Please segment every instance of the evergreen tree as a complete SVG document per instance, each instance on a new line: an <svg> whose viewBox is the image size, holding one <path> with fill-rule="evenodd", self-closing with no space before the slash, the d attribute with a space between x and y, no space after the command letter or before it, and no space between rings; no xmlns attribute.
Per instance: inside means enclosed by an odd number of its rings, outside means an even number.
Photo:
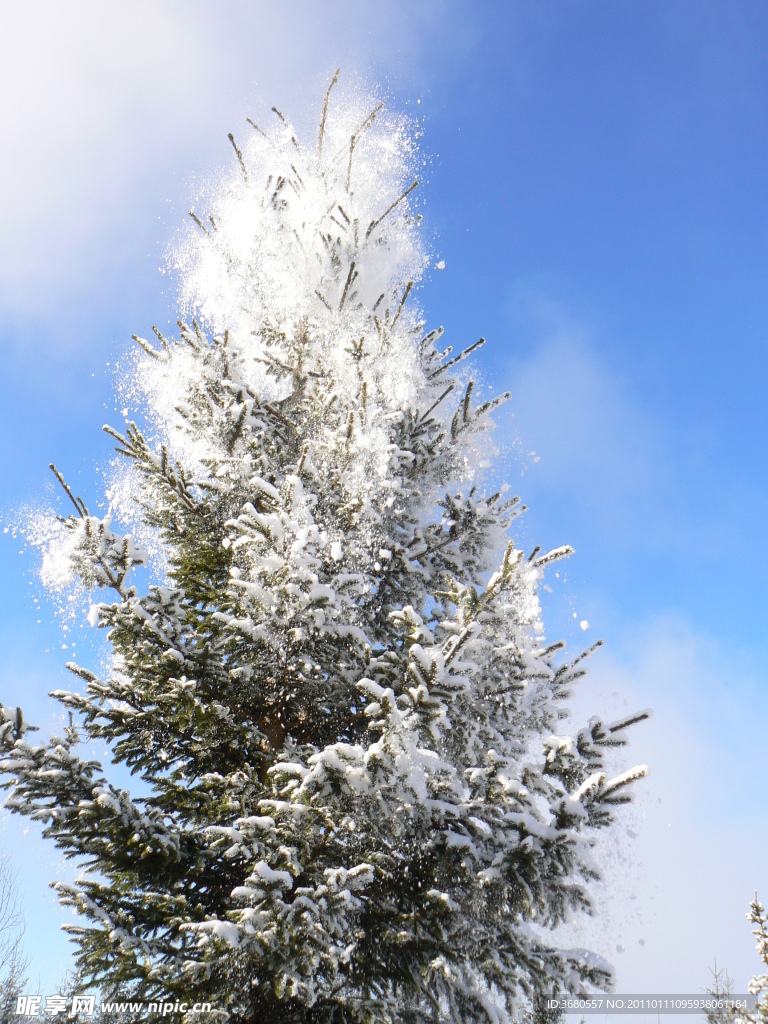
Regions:
<svg viewBox="0 0 768 1024"><path fill-rule="evenodd" d="M750 982L748 988L749 994L756 997L754 1008L747 1010L729 1007L707 1013L708 1024L766 1024L768 1020L768 917L756 891L746 918L754 925L753 934L757 940L756 949L764 969L763 973L755 975ZM733 984L726 970L718 970L715 964L715 971L710 971L713 981L707 992L720 999L730 999L733 995Z"/></svg>
<svg viewBox="0 0 768 1024"><path fill-rule="evenodd" d="M719 1001L724 1001L724 1005L714 1007L707 1010L704 1015L708 1024L726 1024L733 1020L733 1013L726 1003L734 995L733 982L728 973L727 969L717 967L717 961L715 957L713 968L709 970L711 982L706 991L708 995Z"/></svg>
<svg viewBox="0 0 768 1024"><path fill-rule="evenodd" d="M768 1020L768 919L764 907L758 898L756 891L746 918L755 926L753 933L757 941L756 948L763 967L763 973L754 976L749 985L749 993L757 997L757 1004L753 1012L746 1014L740 1014L740 1018L749 1024L765 1024Z"/></svg>
<svg viewBox="0 0 768 1024"><path fill-rule="evenodd" d="M0 857L0 1024L10 1021L15 1010L17 998L22 991L27 978L28 958L23 947L25 924L15 875L9 863L4 857Z"/></svg>
<svg viewBox="0 0 768 1024"><path fill-rule="evenodd" d="M108 672L70 663L81 689L53 694L74 715L64 734L35 745L20 709L4 708L0 740L11 809L44 822L44 833L85 870L77 883L53 886L82 919L71 930L83 979L122 999L207 998L233 1021L269 1024L352 1022L503 1022L548 995L609 984L610 966L589 951L555 948L546 932L573 913L589 912L596 830L609 825L643 767L609 778L604 757L647 712L608 725L595 718L571 737L557 731L588 652L568 663L542 633L537 588L545 568L571 549L524 555L507 534L522 505L503 488L489 494L480 468L490 460L489 416L509 395L476 405L465 356L439 347L441 330L426 331L412 291L427 267L412 195L417 154L411 125L355 97L335 109L328 88L317 141L303 146L281 113L270 131L251 123L246 145L233 140L237 169L208 200L211 212L177 253L184 316L176 339L139 340L134 380L148 419L110 432L125 463L125 478L112 491L115 519L91 514L60 478L75 509L45 549L44 570L52 580L65 569L96 593L88 621L106 630L112 654ZM77 749L83 739L100 741L140 779L141 798L110 783L101 765ZM139 590L134 570L149 563L158 582ZM131 516L125 495L137 498L134 533L117 531Z"/></svg>

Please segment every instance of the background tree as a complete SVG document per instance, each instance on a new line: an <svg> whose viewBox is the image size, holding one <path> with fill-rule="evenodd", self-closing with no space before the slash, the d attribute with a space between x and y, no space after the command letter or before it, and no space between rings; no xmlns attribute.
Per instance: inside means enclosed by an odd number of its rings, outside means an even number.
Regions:
<svg viewBox="0 0 768 1024"><path fill-rule="evenodd" d="M173 995L211 1000L234 1020L260 1022L505 1021L550 994L610 983L611 967L590 951L554 947L546 932L575 913L590 912L596 830L608 826L643 767L609 777L605 753L626 743L624 729L647 712L608 725L595 718L570 737L558 732L587 653L568 663L544 636L536 588L546 567L571 549L524 554L507 535L523 506L492 480L491 414L509 395L477 403L465 356L438 348L442 330L427 331L412 291L427 267L413 195L418 157L412 125L359 95L332 109L328 88L316 141L305 147L281 113L268 131L250 121L248 143L234 146L237 170L209 195L207 216L191 212L199 233L175 254L184 312L177 339L138 339L138 359L124 387L144 407L148 423L108 429L127 468L111 489L113 508L105 518L92 515L57 472L76 513L52 526L42 565L47 579L60 581L69 572L98 594L87 619L107 630L113 658L103 673L70 663L83 691L54 694L74 716L64 734L34 745L21 711L6 709L0 737L12 809L45 821L45 833L85 869L77 884L55 883L61 899L82 915L72 931L82 976L123 999ZM81 738L99 740L140 778L140 798L109 782L100 764L77 751ZM134 569L152 565L156 581L140 591ZM134 529L118 533L112 516Z"/></svg>
<svg viewBox="0 0 768 1024"><path fill-rule="evenodd" d="M706 993L718 1000L729 1000L734 993L733 982L726 968L718 968L716 958L712 967L709 971L710 983ZM709 1024L723 1024L733 1019L733 1014L726 1005L712 1009L706 1010L705 1017Z"/></svg>
<svg viewBox="0 0 768 1024"><path fill-rule="evenodd" d="M756 946L759 957L765 969L762 974L755 975L748 986L748 992L757 998L755 1010L745 1011L728 1008L707 1013L707 1020L714 1024L764 1024L768 1019L768 918L756 892L747 917L750 922L755 925L753 932L757 941ZM719 998L727 998L733 994L733 983L726 971L717 968L715 963L715 970L710 972L713 982L708 991Z"/></svg>
<svg viewBox="0 0 768 1024"><path fill-rule="evenodd" d="M12 1019L15 1012L17 996L22 992L27 976L28 958L23 949L24 919L18 892L17 880L6 858L0 856L0 1022L6 1022Z"/></svg>

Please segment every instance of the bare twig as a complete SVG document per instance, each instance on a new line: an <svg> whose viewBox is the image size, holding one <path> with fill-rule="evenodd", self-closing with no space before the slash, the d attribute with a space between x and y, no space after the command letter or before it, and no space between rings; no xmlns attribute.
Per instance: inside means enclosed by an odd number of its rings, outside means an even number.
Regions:
<svg viewBox="0 0 768 1024"><path fill-rule="evenodd" d="M476 350L485 344L485 338L480 338L479 340L461 352L455 357L444 364L431 374L428 379L431 380L465 359ZM450 347L447 352L451 351Z"/></svg>
<svg viewBox="0 0 768 1024"><path fill-rule="evenodd" d="M210 234L207 228L200 218L196 214L192 209L188 211L190 217L191 217L202 231L206 234Z"/></svg>
<svg viewBox="0 0 768 1024"><path fill-rule="evenodd" d="M250 124L263 138L268 138L265 132L248 116L245 121Z"/></svg>
<svg viewBox="0 0 768 1024"><path fill-rule="evenodd" d="M414 283L411 279L407 284L400 302L392 322L391 327L393 328L399 317L412 288Z"/></svg>
<svg viewBox="0 0 768 1024"><path fill-rule="evenodd" d="M71 489L64 479L62 475L55 465L52 462L49 467L73 504L81 518L88 515L88 511L81 498L76 498Z"/></svg>
<svg viewBox="0 0 768 1024"><path fill-rule="evenodd" d="M357 275L355 268L355 261L352 261L339 305L339 310L342 309L347 297L350 287Z"/></svg>
<svg viewBox="0 0 768 1024"><path fill-rule="evenodd" d="M322 152L327 114L331 90L336 83L338 79L340 68L337 68L328 87L325 95L322 113L319 130L318 143L318 156L322 156Z"/></svg>
<svg viewBox="0 0 768 1024"><path fill-rule="evenodd" d="M411 193L418 185L418 179L414 181L399 198L394 201L380 217L371 222L366 232L366 240L375 228Z"/></svg>
<svg viewBox="0 0 768 1024"><path fill-rule="evenodd" d="M369 115L368 117L352 135L350 139L349 158L346 189L349 193L351 178L351 173L353 154L357 141L372 124L376 116L383 106L381 102Z"/></svg>
<svg viewBox="0 0 768 1024"><path fill-rule="evenodd" d="M243 175L245 181L248 182L248 174L242 153L235 141L233 134L230 131L228 138L234 149L238 159Z"/></svg>

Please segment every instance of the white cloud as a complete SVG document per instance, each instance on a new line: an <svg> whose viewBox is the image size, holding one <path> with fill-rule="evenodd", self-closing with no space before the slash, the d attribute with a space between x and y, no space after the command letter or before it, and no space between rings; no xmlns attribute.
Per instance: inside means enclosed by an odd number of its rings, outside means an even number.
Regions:
<svg viewBox="0 0 768 1024"><path fill-rule="evenodd" d="M696 631L684 618L664 616L634 627L612 651L598 655L577 699L583 716L599 711L609 720L645 706L654 707L654 719L632 729L631 746L621 757L650 765L652 775L637 787L638 802L627 814L627 825L637 837L623 836L620 844L610 839L602 852L606 884L597 919L583 928L583 939L615 962L620 992L697 992L706 986L713 959L727 969L742 993L759 966L746 914L755 887L768 897L768 872L764 859L768 830L763 781L768 773L768 754L762 737L768 699L745 665L746 659Z"/></svg>
<svg viewBox="0 0 768 1024"><path fill-rule="evenodd" d="M152 149L167 121L178 121L182 131L189 126L187 113L202 97L202 84L194 69L202 56L202 42L175 17L171 8L140 2L134 5L76 3L64 4L33 2L2 7L3 60L0 64L0 126L5 154L0 165L0 190L9 198L0 227L0 265L7 298L29 282L46 283L69 279L76 260L97 226L121 224L139 176L153 156ZM173 42L190 55L187 61L172 53Z"/></svg>
<svg viewBox="0 0 768 1024"><path fill-rule="evenodd" d="M682 415L673 398L656 401L653 366L644 365L638 346L613 345L613 331L601 324L599 316L575 316L553 298L551 281L522 280L514 286L511 316L518 334L529 341L528 355L516 356L508 374L514 418L509 429L523 458L523 494L537 517L542 509L559 516L568 538L578 546L620 551L627 569L633 556L664 558L665 571L677 573L704 566L733 576L733 587L754 603L761 600L759 574L764 571L764 526L768 505L765 491L740 463L717 458L707 437L726 426L705 408ZM749 552L750 562L734 562L735 551ZM693 605L699 595L689 593L688 599ZM663 604L666 599L661 593L654 599Z"/></svg>
<svg viewBox="0 0 768 1024"><path fill-rule="evenodd" d="M626 813L630 835L607 836L599 859L606 871L596 920L569 926L566 941L592 947L616 964L619 991L685 993L705 988L715 956L743 992L759 964L746 914L755 887L768 899L766 780L768 755L763 735L768 712L761 657L751 635L741 650L733 638L746 632L734 609L760 606L765 496L751 480L740 482L709 459L702 440L717 425L681 419L668 402L653 414L652 367L643 367L633 345L632 377L621 377L621 345L611 351L611 332L593 315L574 315L550 297L561 289L550 281L528 279L513 287L511 313L518 334L529 341L528 355L516 361L511 386L519 450L528 453L524 493L536 516L542 507L550 518L579 534L587 550L608 549L594 589L570 605L571 629L584 612L600 634L608 624L609 646L597 658L578 698L578 723L597 712L610 719L639 708L653 706L656 717L632 730L631 763L649 763L652 775L638 787L638 804ZM663 611L680 601L691 611Z"/></svg>
<svg viewBox="0 0 768 1024"><path fill-rule="evenodd" d="M532 480L546 489L564 491L576 502L612 519L617 505L633 505L644 513L671 479L670 461L660 426L642 410L626 384L598 352L598 329L585 320L574 317L534 286L522 281L515 290L515 312L532 322L537 345L529 357L517 360L511 376L515 425L524 449L536 464Z"/></svg>
<svg viewBox="0 0 768 1024"><path fill-rule="evenodd" d="M177 0L135 0L130 4L92 0L32 0L0 7L0 137L3 141L0 192L6 197L0 228L0 305L10 314L50 319L55 300L72 288L97 288L103 284L103 265L132 260L167 231L156 220L163 198L187 200L190 177L230 158L225 133L241 125L259 97L268 109L273 101L300 116L319 107L325 82L339 62L349 74L355 69L421 90L451 65L429 59L440 46L448 59L472 46L471 19L460 33L453 30L465 4L402 6L391 0L375 5L353 2L323 5L303 0L282 6L233 0L215 5Z"/></svg>

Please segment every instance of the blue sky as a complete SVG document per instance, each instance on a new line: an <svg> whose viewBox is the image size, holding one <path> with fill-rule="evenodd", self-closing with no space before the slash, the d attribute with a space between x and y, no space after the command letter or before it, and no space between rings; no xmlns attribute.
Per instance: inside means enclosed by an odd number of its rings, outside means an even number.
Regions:
<svg viewBox="0 0 768 1024"><path fill-rule="evenodd" d="M620 991L697 991L715 955L743 989L757 966L745 913L754 887L768 895L766 784L768 549L762 539L768 504L765 383L768 376L768 200L763 180L768 134L768 8L760 2L504 2L295 4L160 2L30 2L0 9L0 189L6 200L0 226L0 480L3 523L14 523L22 507L51 500L47 464L55 460L86 498L95 499L109 448L99 429L114 409L112 367L136 334L172 316L173 283L156 272L200 184L231 160L226 134L275 103L301 124L313 125L327 78L336 66L383 86L392 102L423 119L423 147L432 156L424 188L426 226L446 267L425 285L420 301L454 346L488 337L479 365L486 385L513 391L512 413L498 418L499 455L530 508L520 537L528 546L571 543L578 551L547 597L546 628L577 646L600 635L608 642L578 700L584 714L653 705L656 718L636 731L631 756L653 771L627 821L634 837L605 847L606 883L600 921L577 933L614 961ZM66 684L59 629L35 579L35 561L9 533L0 544L0 697L43 725L53 722L47 691ZM35 974L55 981L67 951L45 882L63 868L31 825L5 820L0 837L21 869Z"/></svg>

